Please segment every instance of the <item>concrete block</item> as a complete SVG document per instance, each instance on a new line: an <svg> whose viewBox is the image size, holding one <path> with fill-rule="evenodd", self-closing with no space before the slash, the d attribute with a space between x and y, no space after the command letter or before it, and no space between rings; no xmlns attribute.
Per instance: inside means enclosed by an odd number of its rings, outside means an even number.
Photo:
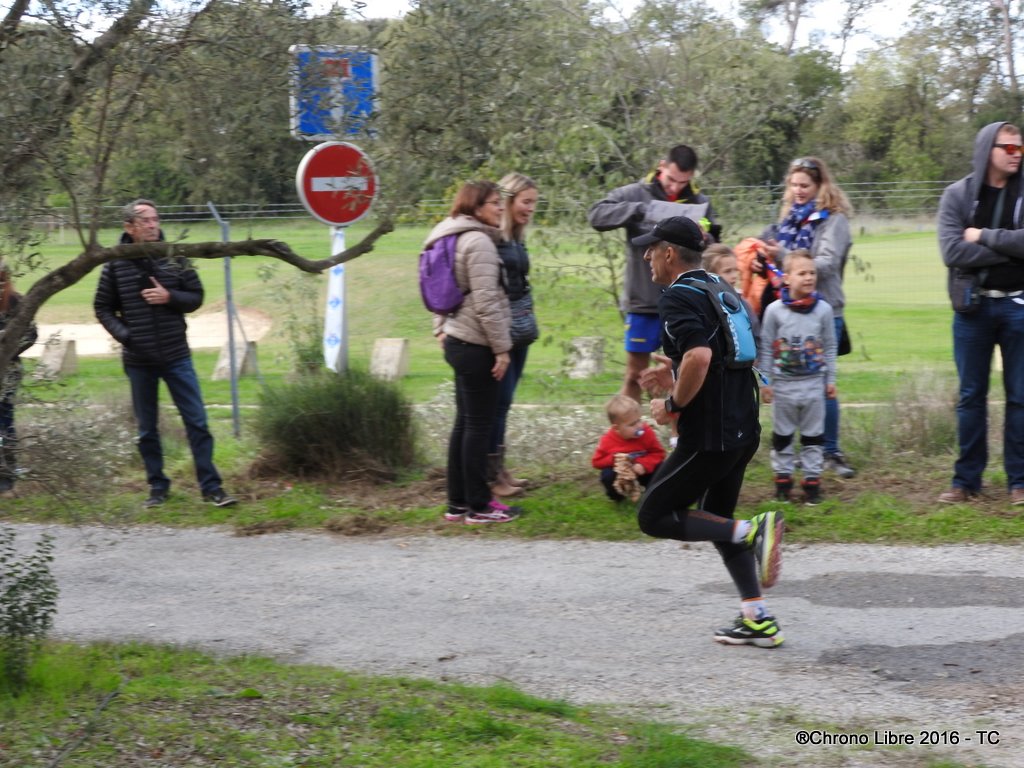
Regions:
<svg viewBox="0 0 1024 768"><path fill-rule="evenodd" d="M238 377L249 375L256 375L258 371L257 360L257 345L255 341L235 340L235 363ZM230 380L231 375L230 362L230 344L225 342L221 349L211 380Z"/></svg>
<svg viewBox="0 0 1024 768"><path fill-rule="evenodd" d="M568 378L573 379L582 379L601 374L604 369L604 337L585 336L573 338L570 344L568 364Z"/></svg>
<svg viewBox="0 0 1024 768"><path fill-rule="evenodd" d="M41 356L34 372L34 378L38 380L54 380L77 373L77 361L76 342L72 339L61 339L58 335L50 338L45 342Z"/></svg>
<svg viewBox="0 0 1024 768"><path fill-rule="evenodd" d="M402 338L379 338L375 340L371 356L370 369L371 375L385 380L393 381L401 378L408 374L409 360L409 340Z"/></svg>

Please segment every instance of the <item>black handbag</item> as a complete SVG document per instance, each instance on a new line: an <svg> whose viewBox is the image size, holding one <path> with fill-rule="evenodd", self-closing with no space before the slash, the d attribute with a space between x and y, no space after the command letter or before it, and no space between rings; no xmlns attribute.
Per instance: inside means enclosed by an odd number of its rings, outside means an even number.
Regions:
<svg viewBox="0 0 1024 768"><path fill-rule="evenodd" d="M520 299L510 300L511 320L511 338L513 345L518 346L528 345L539 339L539 328L533 308L532 293L526 293Z"/></svg>
<svg viewBox="0 0 1024 768"><path fill-rule="evenodd" d="M848 354L852 351L852 344L848 329L848 324L844 316L841 334L837 344L837 356L840 356Z"/></svg>

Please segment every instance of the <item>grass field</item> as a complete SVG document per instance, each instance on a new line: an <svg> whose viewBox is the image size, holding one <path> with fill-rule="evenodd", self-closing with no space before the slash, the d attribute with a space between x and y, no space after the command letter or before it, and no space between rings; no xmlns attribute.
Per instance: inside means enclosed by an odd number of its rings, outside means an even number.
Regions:
<svg viewBox="0 0 1024 768"><path fill-rule="evenodd" d="M843 410L843 446L863 471L856 481L832 482L829 502L853 521L849 526L822 528L819 515L795 510L791 516L794 535L833 540L875 540L874 509L896 510L885 534L897 541L934 540L936 529L954 541L1024 536L1017 519L992 518L990 509L961 517L959 526L928 527L936 493L947 483L954 444L952 413L956 377L951 359L950 312L944 289L944 273L933 232L893 232L891 227L876 234L866 228L857 236L846 278L847 316L855 351L840 361L839 389ZM575 536L582 527L598 538L637 538L635 525L596 491L588 458L605 424L601 405L621 385L621 319L607 286L596 233L537 229L532 234L533 277L543 338L533 346L510 420L509 448L512 461L537 481L529 497L531 508L558 512L521 520L514 532L493 535ZM245 428L246 415L258 404L261 388L293 376L288 325L305 323L316 339L326 277L304 275L273 260L239 257L230 264L237 305L263 310L275 319L273 331L259 343L260 378L244 377L239 384L243 439L230 441L230 383L209 381L218 352L203 349L195 357L218 442L217 459L248 503L236 509L216 512L196 509L189 499L174 501L154 515L138 510L139 472L132 468L101 504L80 506L77 519L252 525L271 519L287 526L318 526L335 517L369 509L388 524L417 527L434 522L441 484L428 473L390 485L391 495L367 494L362 502L332 488L291 480L251 482L249 467L260 452ZM379 240L375 250L347 265L351 365L366 368L375 338L400 336L410 340L411 367L399 386L419 408L418 420L432 464L440 465L451 399L450 371L429 331L429 317L419 300L415 263L426 227L403 227ZM73 397L105 403L128 403L127 384L117 356L81 358L78 374L58 385L32 386L32 395L44 401L65 401ZM281 238L306 257L321 258L330 250L329 228L309 222L260 221L233 228L232 238ZM89 322L96 274L58 295L41 313L42 322ZM605 339L605 373L576 381L566 376L567 348L573 336L596 335ZM751 467L741 512L752 511L764 501L771 482L765 448ZM224 265L213 261L199 264L208 294L204 312L223 307ZM168 446L172 468L186 488L192 481L188 451L180 440ZM45 496L19 502L25 516L66 517ZM195 241L219 239L219 229L203 224L182 233L172 225L167 236ZM53 242L43 252L51 267L75 255L75 246ZM987 483L997 488L1005 481L996 444ZM617 264L623 243L616 233L608 236L608 251ZM351 245L369 228L358 226L347 234ZM770 412L764 407L762 419L768 429ZM103 241L117 240L112 230Z"/></svg>
<svg viewBox="0 0 1024 768"><path fill-rule="evenodd" d="M951 313L944 291L944 273L933 232L859 236L846 280L848 299L846 314L856 349L841 361L840 392L845 400L872 402L888 397L900 375L926 367L947 378L953 376L950 330ZM574 248L578 238L563 233L537 232L531 245L537 310L542 326L542 339L531 348L527 374L516 397L519 403L585 402L599 405L618 385L622 370L621 321L602 271L588 247L598 236L585 233L589 240ZM351 365L366 367L376 338L401 337L411 340L411 367L403 389L418 403L429 399L449 373L429 332L429 317L419 301L415 262L426 228L405 226L379 240L376 250L348 264L346 270ZM238 257L230 265L235 304L264 310L276 320L275 330L259 344L260 369L269 381L287 374L289 346L284 328L288 321L308 321L319 313L327 277L308 277L271 259ZM323 258L330 250L329 228L319 224L287 221L258 221L232 227L232 238L267 237L285 240L298 252L310 258ZM40 323L92 322L91 302L98 272L54 297L40 312ZM564 376L569 342L578 335L605 337L606 375L593 380L569 382ZM82 386L105 390L122 378L118 365L94 357L81 361ZM224 307L224 267L219 260L199 264L208 298L202 312ZM183 232L170 228L168 237L198 241L219 239L219 229L201 223ZM73 244L48 243L42 252L51 267L73 256L77 250ZM206 385L209 402L226 402L227 386ZM200 373L212 371L215 353L199 353ZM346 235L352 245L368 229L356 226ZM620 249L618 233L610 233L616 254ZM112 230L104 241L113 242L117 235Z"/></svg>
<svg viewBox="0 0 1024 768"><path fill-rule="evenodd" d="M260 658L217 659L195 651L132 644L79 646L52 643L34 666L32 689L18 698L0 689L0 766L65 766L79 768L128 768L136 766L308 766L369 768L471 766L476 768L541 767L548 768L678 766L733 768L750 765L751 756L739 749L692 738L682 729L609 714L596 707L581 707L530 696L506 684L478 687L399 678L373 678L320 667L284 665Z"/></svg>

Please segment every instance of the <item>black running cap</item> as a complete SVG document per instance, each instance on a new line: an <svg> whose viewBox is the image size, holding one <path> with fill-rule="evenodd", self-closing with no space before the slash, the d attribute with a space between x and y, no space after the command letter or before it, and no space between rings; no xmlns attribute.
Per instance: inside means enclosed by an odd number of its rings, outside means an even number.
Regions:
<svg viewBox="0 0 1024 768"><path fill-rule="evenodd" d="M693 251L702 252L705 247L705 240L703 232L697 223L684 216L674 216L659 221L650 233L631 239L632 245L637 247L646 246L663 241L678 245Z"/></svg>

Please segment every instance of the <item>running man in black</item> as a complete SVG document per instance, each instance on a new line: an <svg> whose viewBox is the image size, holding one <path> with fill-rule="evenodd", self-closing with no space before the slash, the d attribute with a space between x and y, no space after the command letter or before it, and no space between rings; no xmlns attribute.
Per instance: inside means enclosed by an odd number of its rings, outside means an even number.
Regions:
<svg viewBox="0 0 1024 768"><path fill-rule="evenodd" d="M758 449L760 430L755 372L751 368L733 369L722 364L724 347L716 313L705 293L672 285L684 276L708 281L708 273L700 268L705 239L699 226L683 216L660 221L651 233L631 240L633 245L646 247L644 258L650 267L653 281L666 287L658 303L663 347L672 365L647 370L641 383L670 392L669 397L651 399L651 416L660 424L666 424L678 413L679 444L658 470L638 506L638 520L641 530L650 536L685 541L713 541L741 597L741 611L733 626L716 631L715 641L775 648L784 641L778 624L766 607L761 589L774 585L781 570L782 512L761 513L748 521L733 518L747 464Z"/></svg>

